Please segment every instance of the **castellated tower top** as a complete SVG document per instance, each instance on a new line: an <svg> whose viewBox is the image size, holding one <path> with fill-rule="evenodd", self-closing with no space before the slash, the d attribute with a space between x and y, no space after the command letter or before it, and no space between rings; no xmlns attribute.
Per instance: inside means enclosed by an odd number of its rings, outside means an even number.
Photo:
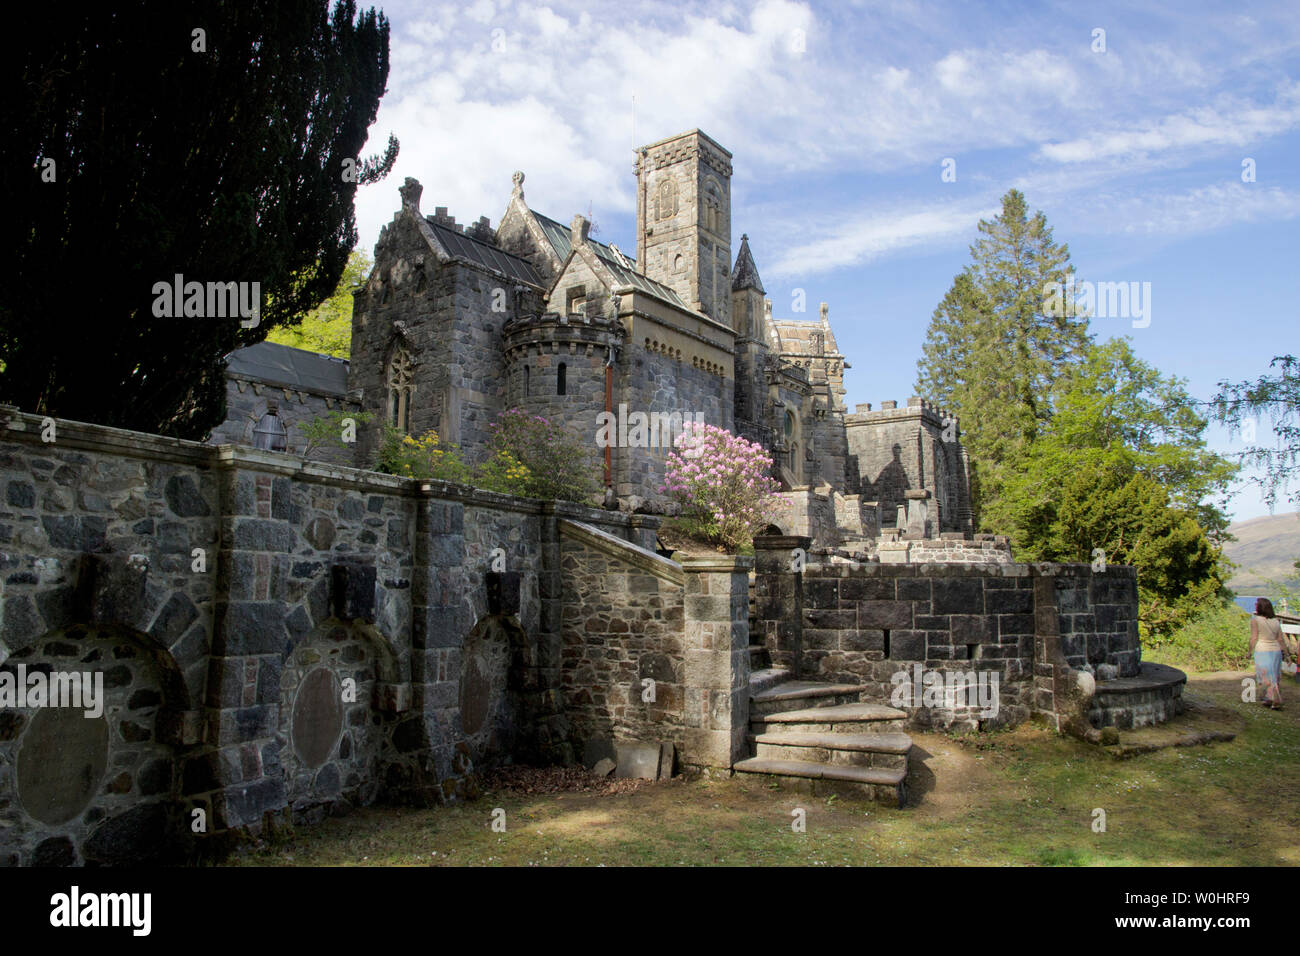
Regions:
<svg viewBox="0 0 1300 956"><path fill-rule="evenodd" d="M697 129L638 148L635 170L638 182L637 219L637 268L645 275L673 289L687 304L720 322L731 325L731 291L730 272L731 212L730 203L731 153L706 134Z"/></svg>

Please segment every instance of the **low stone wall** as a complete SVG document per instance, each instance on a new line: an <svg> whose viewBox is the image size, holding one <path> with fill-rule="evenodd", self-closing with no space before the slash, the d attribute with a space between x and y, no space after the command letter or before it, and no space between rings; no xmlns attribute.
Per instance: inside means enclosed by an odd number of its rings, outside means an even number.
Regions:
<svg viewBox="0 0 1300 956"><path fill-rule="evenodd" d="M883 535L876 543L875 554L880 563L895 564L1012 564L1011 548L1008 537L980 534L971 539L961 532L946 532L935 538L910 540L896 533Z"/></svg>
<svg viewBox="0 0 1300 956"><path fill-rule="evenodd" d="M1183 672L1169 666L1144 662L1136 675L1097 682L1088 712L1088 722L1095 728L1111 726L1124 730L1162 723L1183 712L1185 708L1182 696L1187 677Z"/></svg>
<svg viewBox="0 0 1300 956"><path fill-rule="evenodd" d="M560 522L563 607L562 691L575 749L588 765L612 752L613 741L672 743L683 765L728 767L743 754L748 716L748 559L682 557L679 563L580 522Z"/></svg>
<svg viewBox="0 0 1300 956"><path fill-rule="evenodd" d="M1087 565L998 563L982 564L808 564L800 574L791 558L795 549L809 546L806 538L758 538L755 543L757 555L752 628L762 635L774 664L793 668L801 678L862 684L869 696L904 708L915 726L975 727L1019 722L1037 711L1056 719L1064 700L1056 701L1053 681L1072 679L1072 671L1107 664L1128 675L1140 658L1136 620L1136 576L1133 568L1117 567L1095 572ZM997 713L984 706L950 706L948 699L924 699L925 674L973 674L986 682L998 675Z"/></svg>
<svg viewBox="0 0 1300 956"><path fill-rule="evenodd" d="M562 648L562 690L576 751L590 764L605 741L617 738L640 740L679 739L684 726L685 696L684 574L678 564L580 523L561 523Z"/></svg>

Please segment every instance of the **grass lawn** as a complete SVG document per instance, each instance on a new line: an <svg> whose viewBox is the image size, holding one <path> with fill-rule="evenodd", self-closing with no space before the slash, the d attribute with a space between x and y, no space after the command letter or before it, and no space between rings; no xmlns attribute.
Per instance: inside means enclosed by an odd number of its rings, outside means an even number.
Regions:
<svg viewBox="0 0 1300 956"><path fill-rule="evenodd" d="M250 848L227 861L231 865L527 866L580 865L1300 865L1300 684L1284 679L1287 708L1278 712L1240 701L1240 673L1189 675L1188 714L1161 728L1120 734L1129 757L1028 726L986 736L913 735L909 806L901 810L842 797L812 797L750 777L643 784L630 793L567 792L538 795L508 790L490 791L475 802L429 809L371 808L298 831L272 845ZM1166 745L1185 735L1210 731L1236 733L1232 741L1138 752L1144 745ZM806 833L792 832L792 809L806 810ZM493 808L505 809L506 833L491 830ZM1093 832L1094 808L1105 810L1106 832Z"/></svg>

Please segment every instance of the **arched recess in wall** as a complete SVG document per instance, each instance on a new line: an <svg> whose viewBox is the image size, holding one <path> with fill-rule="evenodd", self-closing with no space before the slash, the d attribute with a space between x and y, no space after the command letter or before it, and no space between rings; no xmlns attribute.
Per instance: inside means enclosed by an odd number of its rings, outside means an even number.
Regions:
<svg viewBox="0 0 1300 956"><path fill-rule="evenodd" d="M297 820L310 823L344 807L370 805L380 796L383 771L389 761L393 728L397 720L390 706L395 689L403 686L403 667L388 641L372 626L361 621L343 622L332 618L316 628L287 653L280 669L278 739L287 800Z"/></svg>
<svg viewBox="0 0 1300 956"><path fill-rule="evenodd" d="M533 712L526 697L530 692L528 675L533 663L527 635L514 619L505 615L488 615L478 621L467 636L462 649L458 701L463 739L475 764L489 766L515 756L521 739L529 737L529 728L522 727L520 722Z"/></svg>
<svg viewBox="0 0 1300 956"><path fill-rule="evenodd" d="M664 178L657 186L655 204L656 212L655 216L656 220L663 220L671 218L677 213L678 207L676 183L670 178Z"/></svg>
<svg viewBox="0 0 1300 956"><path fill-rule="evenodd" d="M152 638L124 625L62 624L13 654L0 667L0 763L14 771L0 777L0 857L31 865L124 864L176 860L183 857L191 837L186 789L201 790L205 784L186 774L187 763L198 749L197 734L184 677L172 655ZM21 683L25 700L15 696Z"/></svg>
<svg viewBox="0 0 1300 956"><path fill-rule="evenodd" d="M245 419L241 434L240 443L252 447L277 451L287 451L288 439L288 428L280 409L281 403L274 398L269 397L257 404Z"/></svg>
<svg viewBox="0 0 1300 956"><path fill-rule="evenodd" d="M722 232L722 212L723 206L721 189L716 180L709 176L704 186L702 199L701 220L705 228L715 232Z"/></svg>

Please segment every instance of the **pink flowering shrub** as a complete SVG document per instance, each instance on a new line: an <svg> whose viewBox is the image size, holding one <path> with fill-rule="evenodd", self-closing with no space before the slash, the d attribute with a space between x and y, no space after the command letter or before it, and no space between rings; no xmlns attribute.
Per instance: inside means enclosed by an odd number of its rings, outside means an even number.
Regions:
<svg viewBox="0 0 1300 956"><path fill-rule="evenodd" d="M715 426L692 422L685 425L668 457L665 480L659 491L670 495L682 505L683 516L697 534L733 553L750 544L754 535L767 523L772 496L780 485L768 475L773 463L762 447Z"/></svg>

